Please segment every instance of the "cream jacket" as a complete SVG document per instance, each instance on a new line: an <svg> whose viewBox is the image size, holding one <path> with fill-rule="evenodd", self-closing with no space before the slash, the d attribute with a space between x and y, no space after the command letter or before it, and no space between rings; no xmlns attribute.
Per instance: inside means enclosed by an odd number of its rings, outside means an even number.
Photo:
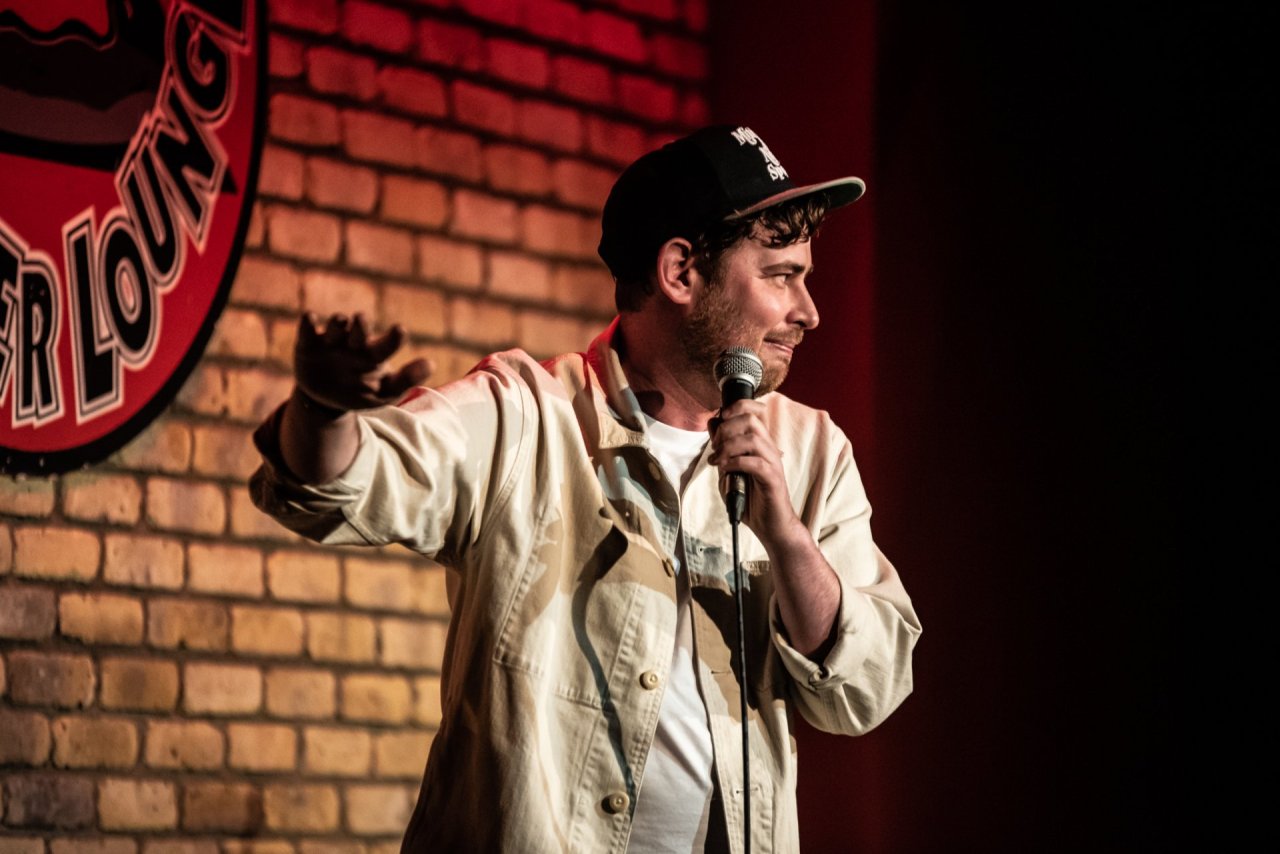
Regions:
<svg viewBox="0 0 1280 854"><path fill-rule="evenodd" d="M624 852L671 662L677 614L672 552L683 523L700 688L709 716L718 786L731 848L740 854L742 839L742 746L731 530L706 449L680 495L646 449L644 420L612 346L617 321L589 349L540 363L518 350L490 356L463 379L360 416L361 448L348 470L329 484L308 487L293 479L280 461L274 417L255 434L265 461L250 483L256 505L305 537L332 544L400 544L447 565L452 618L442 669L442 718L403 847L412 852ZM897 573L874 544L869 525L871 511L846 437L827 415L774 393L761 398L785 467L794 507L839 575L842 593L835 643L823 662L813 662L790 646L772 597L772 571L762 546L745 525L739 527L740 554L748 577L746 596L752 848L760 852L797 851L797 760L790 716L798 712L820 730L857 736L880 724L912 690L911 655L921 627Z"/></svg>

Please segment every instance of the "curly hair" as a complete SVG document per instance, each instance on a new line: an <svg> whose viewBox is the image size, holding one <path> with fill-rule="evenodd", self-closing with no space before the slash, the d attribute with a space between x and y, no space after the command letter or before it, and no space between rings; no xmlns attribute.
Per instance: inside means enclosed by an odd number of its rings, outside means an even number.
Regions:
<svg viewBox="0 0 1280 854"><path fill-rule="evenodd" d="M754 237L773 247L782 247L815 237L829 209L825 198L820 194L813 194L766 208L748 217L715 223L692 239L695 269L709 282L717 280L725 253L743 239ZM615 301L619 312L639 310L654 290L654 283L650 274L653 259L649 259L646 269L633 271L631 275L617 277L615 285Z"/></svg>

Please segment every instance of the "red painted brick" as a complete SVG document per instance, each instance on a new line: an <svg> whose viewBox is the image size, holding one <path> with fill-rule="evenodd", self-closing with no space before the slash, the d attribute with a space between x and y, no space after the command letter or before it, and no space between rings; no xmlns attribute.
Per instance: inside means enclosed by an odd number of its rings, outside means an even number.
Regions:
<svg viewBox="0 0 1280 854"><path fill-rule="evenodd" d="M0 638L15 640L43 640L51 637L56 624L57 609L55 595L51 589L17 584L0 585Z"/></svg>
<svg viewBox="0 0 1280 854"><path fill-rule="evenodd" d="M518 208L514 202L471 190L459 190L454 193L453 206L453 219L450 229L451 234L505 244L514 243L518 235Z"/></svg>
<svg viewBox="0 0 1280 854"><path fill-rule="evenodd" d="M342 113L343 143L345 151L355 159L399 166L413 166L416 160L415 133L413 124L406 120L365 111L347 110Z"/></svg>
<svg viewBox="0 0 1280 854"><path fill-rule="evenodd" d="M677 17L676 0L614 0L615 4L620 10L664 21L672 21Z"/></svg>
<svg viewBox="0 0 1280 854"><path fill-rule="evenodd" d="M296 310L299 305L299 276L294 265L266 257L249 255L242 258L238 266L231 296L232 301L247 305L290 310Z"/></svg>
<svg viewBox="0 0 1280 854"><path fill-rule="evenodd" d="M428 172L454 176L471 181L479 181L483 176L484 168L480 144L476 138L467 134L453 132L430 127L423 127L416 132L414 138L415 163Z"/></svg>
<svg viewBox="0 0 1280 854"><path fill-rule="evenodd" d="M532 251L584 260L597 258L596 249L599 239L599 222L597 217L590 217L537 205L530 205L523 210L521 216L522 246Z"/></svg>
<svg viewBox="0 0 1280 854"><path fill-rule="evenodd" d="M257 833L263 829L264 815L261 790L256 786L245 782L201 781L183 784L182 829L192 832L218 832L245 835Z"/></svg>
<svg viewBox="0 0 1280 854"><path fill-rule="evenodd" d="M613 75L609 68L602 64L572 56L558 56L552 62L551 76L553 88L558 92L570 98L598 105L612 106L616 99Z"/></svg>
<svg viewBox="0 0 1280 854"><path fill-rule="evenodd" d="M130 721L119 718L93 717L60 717L53 722L51 729L54 741L54 765L65 768L110 768L121 769L133 767L137 759L139 744L136 726Z"/></svg>
<svg viewBox="0 0 1280 854"><path fill-rule="evenodd" d="M177 667L173 662L155 659L137 658L106 658L101 663L102 686L100 696L100 703L104 708L119 710L164 712L173 710L176 705L179 687Z"/></svg>
<svg viewBox="0 0 1280 854"><path fill-rule="evenodd" d="M708 61L705 49L701 43L693 40L661 33L653 36L650 42L650 47L653 53L653 63L656 68L671 75L697 81L706 79L708 71Z"/></svg>
<svg viewBox="0 0 1280 854"><path fill-rule="evenodd" d="M676 93L673 87L650 78L631 74L623 74L618 77L619 101L623 109L649 121L659 123L669 123L677 117L677 102Z"/></svg>
<svg viewBox="0 0 1280 854"><path fill-rule="evenodd" d="M216 770L222 766L225 752L224 736L219 729L208 723L196 721L152 721L147 724L145 760L149 767L182 770Z"/></svg>
<svg viewBox="0 0 1280 854"><path fill-rule="evenodd" d="M289 200L301 199L304 187L303 164L303 156L296 151L275 145L265 145L262 152L258 188L260 195L266 197L274 197Z"/></svg>
<svg viewBox="0 0 1280 854"><path fill-rule="evenodd" d="M179 540L145 535L121 534L107 534L104 538L104 553L103 576L108 583L122 586L176 589L182 587L184 574L184 551Z"/></svg>
<svg viewBox="0 0 1280 854"><path fill-rule="evenodd" d="M576 5L565 0L541 0L526 6L522 23L526 30L545 39L570 45L579 45L583 43L584 35L584 27L582 13Z"/></svg>
<svg viewBox="0 0 1280 854"><path fill-rule="evenodd" d="M425 281L438 282L457 288L472 290L480 287L483 275L483 254L478 247L431 236L423 236L417 240L418 274Z"/></svg>
<svg viewBox="0 0 1280 854"><path fill-rule="evenodd" d="M707 30L709 19L708 4L707 0L684 0L684 19L688 28L697 33L702 33Z"/></svg>
<svg viewBox="0 0 1280 854"><path fill-rule="evenodd" d="M376 74L377 65L371 58L328 47L311 47L307 52L307 82L314 91L326 95L343 95L363 100L371 100L377 92Z"/></svg>
<svg viewBox="0 0 1280 854"><path fill-rule="evenodd" d="M521 20L521 8L524 4L519 0L455 0L455 3L468 13L476 17L495 23L510 27L520 26Z"/></svg>
<svg viewBox="0 0 1280 854"><path fill-rule="evenodd" d="M300 76L304 69L304 56L305 48L298 40L273 32L269 37L268 51L269 55L269 71L272 77L286 79L291 79Z"/></svg>
<svg viewBox="0 0 1280 854"><path fill-rule="evenodd" d="M487 147L484 152L487 184L491 189L519 194L541 196L547 194L552 187L549 164L543 155L531 150L508 145L496 144Z"/></svg>
<svg viewBox="0 0 1280 854"><path fill-rule="evenodd" d="M332 673L322 670L287 668L269 670L266 676L266 709L271 716L286 718L325 719L333 718L336 710L336 679ZM308 621L309 629L314 623L309 614ZM373 625L370 620L368 624L371 630Z"/></svg>
<svg viewBox="0 0 1280 854"><path fill-rule="evenodd" d="M36 766L43 765L48 759L52 742L49 721L40 713L14 711L0 707L0 765L17 764Z"/></svg>
<svg viewBox="0 0 1280 854"><path fill-rule="evenodd" d="M486 43L489 73L498 78L522 87L544 89L548 84L550 77L550 63L548 51L543 48L503 38L490 38Z"/></svg>
<svg viewBox="0 0 1280 854"><path fill-rule="evenodd" d="M483 37L479 31L472 28L429 19L419 21L417 29L417 55L420 59L445 66L451 70L480 71L484 65L484 54Z"/></svg>
<svg viewBox="0 0 1280 854"><path fill-rule="evenodd" d="M414 30L409 15L398 9L361 0L346 0L342 7L341 22L343 35L353 43L367 46L391 53L403 53L409 50L414 41Z"/></svg>
<svg viewBox="0 0 1280 854"><path fill-rule="evenodd" d="M274 0L267 6L272 22L321 34L331 34L337 31L339 22L338 9L338 0Z"/></svg>
<svg viewBox="0 0 1280 854"><path fill-rule="evenodd" d="M9 653L8 662L9 697L18 704L72 708L89 706L93 701L96 679L92 659L88 656L20 650Z"/></svg>
<svg viewBox="0 0 1280 854"><path fill-rule="evenodd" d="M398 323L412 334L443 337L446 330L445 312L446 306L444 296L438 291L418 286L387 284L383 291L383 326L388 328L391 323ZM405 357L398 355L394 358L398 364Z"/></svg>
<svg viewBox="0 0 1280 854"><path fill-rule="evenodd" d="M338 111L334 106L310 98L289 94L276 94L269 100L268 119L268 129L274 137L284 140L314 146L326 146L338 143L342 137Z"/></svg>
<svg viewBox="0 0 1280 854"><path fill-rule="evenodd" d="M582 148L583 126L581 115L573 109L538 101L526 101L520 105L518 128L518 135L525 140L546 145L563 151L576 152Z"/></svg>
<svg viewBox="0 0 1280 854"><path fill-rule="evenodd" d="M522 301L544 301L549 298L551 291L551 271L547 262L512 252L493 251L489 256L489 269L488 292Z"/></svg>
<svg viewBox="0 0 1280 854"><path fill-rule="evenodd" d="M414 252L413 235L410 231L353 220L345 223L346 263L354 268L400 276L411 274L414 268Z"/></svg>
<svg viewBox="0 0 1280 854"><path fill-rule="evenodd" d="M376 316L378 300L377 289L367 278L324 271L309 271L303 278L303 305L306 310L314 313L320 318L326 318L332 314L342 314L350 318L358 313L370 318Z"/></svg>
<svg viewBox="0 0 1280 854"><path fill-rule="evenodd" d="M62 635L90 644L136 645L141 643L143 635L143 614L142 603L136 598L116 594L96 593L64 593L59 599L59 630Z"/></svg>
<svg viewBox="0 0 1280 854"><path fill-rule="evenodd" d="M615 172L577 160L558 160L552 167L553 183L557 197L563 202L597 211L601 210L615 180Z"/></svg>
<svg viewBox="0 0 1280 854"><path fill-rule="evenodd" d="M592 11L586 13L583 20L586 43L592 49L613 58L634 63L644 63L647 57L647 49L643 35L638 25L632 21L603 11Z"/></svg>
<svg viewBox="0 0 1280 854"><path fill-rule="evenodd" d="M692 127L705 125L710 122L710 108L705 98L697 92L688 92L681 96L679 107L679 119L682 124Z"/></svg>
<svg viewBox="0 0 1280 854"><path fill-rule="evenodd" d="M449 214L449 201L447 189L438 182L388 174L382 181L381 215L384 220L429 228L439 228L444 224Z"/></svg>
<svg viewBox="0 0 1280 854"><path fill-rule="evenodd" d="M440 77L416 69L397 67L384 67L378 73L378 84L383 103L390 107L420 116L443 117L448 111L445 86Z"/></svg>
<svg viewBox="0 0 1280 854"><path fill-rule="evenodd" d="M592 116L586 119L586 140L588 153L621 165L627 165L648 151L649 147L644 131L638 126L615 122Z"/></svg>
<svg viewBox="0 0 1280 854"><path fill-rule="evenodd" d="M555 305L589 311L606 318L616 310L614 298L615 288L612 278L602 264L598 263L590 266L560 265L553 274L552 291L552 301Z"/></svg>
<svg viewBox="0 0 1280 854"><path fill-rule="evenodd" d="M462 297L455 297L450 302L450 335L461 342L469 342L482 348L504 349L514 343L514 312L508 305Z"/></svg>
<svg viewBox="0 0 1280 854"><path fill-rule="evenodd" d="M150 601L148 605L148 623L147 638L151 645L163 648L180 648L216 652L227 651L230 621L227 607L221 603L194 599L158 598Z"/></svg>
<svg viewBox="0 0 1280 854"><path fill-rule="evenodd" d="M378 191L378 176L374 170L323 157L311 157L306 164L306 196L318 206L360 213L370 213L376 204Z"/></svg>
<svg viewBox="0 0 1280 854"><path fill-rule="evenodd" d="M455 116L460 123L508 137L513 133L516 122L516 110L515 101L510 95L465 81L455 81L451 88Z"/></svg>
<svg viewBox="0 0 1280 854"><path fill-rule="evenodd" d="M88 778L63 774L26 774L10 776L4 780L5 827L32 827L62 830L86 829L93 826L95 814L93 781Z"/></svg>
<svg viewBox="0 0 1280 854"><path fill-rule="evenodd" d="M268 241L272 251L285 256L312 261L332 262L338 259L341 247L341 232L339 219L329 214L277 205L268 206L266 213Z"/></svg>

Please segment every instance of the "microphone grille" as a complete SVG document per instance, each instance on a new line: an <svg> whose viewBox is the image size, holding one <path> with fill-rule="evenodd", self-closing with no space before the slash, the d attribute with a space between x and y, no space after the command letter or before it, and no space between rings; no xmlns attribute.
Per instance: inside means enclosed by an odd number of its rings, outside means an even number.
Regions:
<svg viewBox="0 0 1280 854"><path fill-rule="evenodd" d="M753 390L758 387L763 377L763 366L761 360L749 347L735 347L724 350L716 361L714 369L717 384L722 387L729 379L747 380Z"/></svg>

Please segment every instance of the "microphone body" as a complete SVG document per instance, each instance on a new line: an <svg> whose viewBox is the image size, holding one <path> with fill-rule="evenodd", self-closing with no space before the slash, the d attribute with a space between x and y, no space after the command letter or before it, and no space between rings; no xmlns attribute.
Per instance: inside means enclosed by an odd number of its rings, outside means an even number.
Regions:
<svg viewBox="0 0 1280 854"><path fill-rule="evenodd" d="M763 365L758 356L749 348L735 347L724 351L719 357L715 365L715 377L721 391L721 409L726 408L741 399L753 399L763 376ZM731 522L735 524L740 521L745 511L747 499L747 476L735 472L729 474L725 502Z"/></svg>

